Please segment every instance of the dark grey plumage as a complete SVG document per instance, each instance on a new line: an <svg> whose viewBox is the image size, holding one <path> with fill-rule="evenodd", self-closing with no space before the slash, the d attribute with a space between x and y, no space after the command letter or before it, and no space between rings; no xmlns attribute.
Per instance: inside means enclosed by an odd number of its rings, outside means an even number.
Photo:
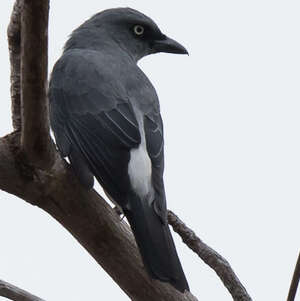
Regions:
<svg viewBox="0 0 300 301"><path fill-rule="evenodd" d="M180 291L190 290L182 269L167 222L166 200L163 179L164 162L163 145L163 128L158 99L155 90L149 80L137 65L137 61L146 55L157 52L188 53L181 45L164 35L152 20L139 12L128 8L116 8L98 13L75 30L66 44L63 54L54 67L51 78L49 92L51 125L54 132L58 148L63 157L68 156L74 171L83 185L88 188L93 187L93 176L97 179L111 199L121 207L131 226L144 263L149 275L153 278L170 283Z"/></svg>

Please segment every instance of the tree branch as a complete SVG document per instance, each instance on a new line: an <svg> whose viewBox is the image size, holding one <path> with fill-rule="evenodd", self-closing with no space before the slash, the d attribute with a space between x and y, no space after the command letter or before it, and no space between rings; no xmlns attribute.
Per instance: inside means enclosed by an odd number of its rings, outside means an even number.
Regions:
<svg viewBox="0 0 300 301"><path fill-rule="evenodd" d="M29 161L36 166L43 168L47 168L53 164L53 148L51 147L49 129L49 111L47 97L47 77L48 55L48 24L49 0L31 1L33 0L23 0L21 19L21 103L22 125L21 145Z"/></svg>
<svg viewBox="0 0 300 301"><path fill-rule="evenodd" d="M288 296L287 301L294 301L295 299L296 294L299 282L300 276L300 253L299 253L297 261L294 272L292 280L290 287Z"/></svg>
<svg viewBox="0 0 300 301"><path fill-rule="evenodd" d="M7 298L11 300L18 301L43 301L43 299L40 299L40 298L29 293L24 290L21 289L2 280L0 280L0 296L6 297Z"/></svg>
<svg viewBox="0 0 300 301"><path fill-rule="evenodd" d="M131 299L137 301L149 301L158 300L171 301L175 300L182 301L197 301L195 297L188 292L182 294L166 283L150 279L144 268L131 231L126 221L120 221L119 217L103 198L99 196L94 190L90 191L85 190L74 175L70 166L57 155L53 168L47 171L36 169L24 163L23 154L18 148L18 132L0 139L0 189L12 193L34 205L38 206L47 212L64 226L93 257Z"/></svg>
<svg viewBox="0 0 300 301"><path fill-rule="evenodd" d="M233 300L240 301L252 301L246 290L235 274L227 260L207 245L202 241L197 236L194 231L188 228L172 211L168 211L168 223L172 226L174 231L180 235L184 243L191 249L208 265L215 271L226 287L232 296Z"/></svg>
<svg viewBox="0 0 300 301"><path fill-rule="evenodd" d="M21 116L20 109L21 111L20 98L21 98L20 93L20 50L21 22L21 7L22 5L20 0L17 0L14 5L13 11L11 17L7 32L10 58L11 72L11 96L12 106L11 104L12 112L12 118L13 128L18 131L22 130L21 129Z"/></svg>
<svg viewBox="0 0 300 301"><path fill-rule="evenodd" d="M21 31L21 132L16 132L0 139L0 189L7 191L46 211L64 226L94 258L132 300L137 301L150 301L155 300L174 301L196 301L197 299L189 292L182 294L166 283L150 279L144 268L132 234L129 227L94 190L88 192L79 184L70 167L54 150L49 133L49 115L46 94L47 64L47 44L48 0L34 1L28 0L17 0L9 30L11 37L10 43L12 66L12 75L16 75L16 81L12 80L12 89L16 89L14 95L20 95L17 77L19 73L20 57L15 54L20 52L18 33L20 29L20 5L22 1ZM185 241L196 250L201 258L206 258L206 262L211 266L217 266L216 261L223 261L222 267L217 272L220 277L225 279L225 285L232 291L236 291L234 296L242 296L238 300L251 300L242 289L234 273L228 273L228 264L223 258L208 247L203 248L203 243L194 235L187 234L192 232L183 232L177 227ZM18 115L17 109L13 109L15 119ZM12 102L18 107L18 97ZM17 129L20 129L18 122L14 122ZM177 220L174 224L176 229Z"/></svg>

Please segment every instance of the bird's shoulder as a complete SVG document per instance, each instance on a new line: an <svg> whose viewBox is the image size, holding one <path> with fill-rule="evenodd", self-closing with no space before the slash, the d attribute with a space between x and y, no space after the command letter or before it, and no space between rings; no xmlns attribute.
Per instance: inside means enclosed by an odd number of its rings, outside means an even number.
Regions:
<svg viewBox="0 0 300 301"><path fill-rule="evenodd" d="M79 132L88 130L93 132L98 131L97 135L104 136L113 131L116 133L114 137L119 137L120 143L115 141L115 145L134 145L140 142L140 135L135 115L126 91L121 83L117 80L118 75L109 70L109 62L103 63L103 55L97 51L79 50L66 51L56 64L52 73L49 88L50 114L50 122L56 136L59 147L64 155L69 153L69 142L71 138L65 139L68 135L68 129ZM114 73L114 78L111 74Z"/></svg>
<svg viewBox="0 0 300 301"><path fill-rule="evenodd" d="M118 55L113 52L103 52L85 49L73 49L65 52L55 65L52 72L50 80L49 91L50 101L67 101L69 105L81 103L83 105L87 104L90 109L94 111L96 106L102 110L107 110L112 109L115 102L130 102L144 113L151 111L152 109L159 110L159 103L156 91L148 78L144 73L130 58L125 55Z"/></svg>
<svg viewBox="0 0 300 301"><path fill-rule="evenodd" d="M121 99L126 97L126 91L123 84L118 78L118 69L122 68L121 66L117 66L111 58L104 55L100 52L89 50L76 49L65 52L55 65L51 76L49 90L50 88L50 99L59 99L59 97L51 97L53 93L63 94L63 99L73 103L83 102L87 102L92 110L95 104L103 106L103 109L110 109L111 102L112 100ZM105 102L105 99L109 99L110 101Z"/></svg>

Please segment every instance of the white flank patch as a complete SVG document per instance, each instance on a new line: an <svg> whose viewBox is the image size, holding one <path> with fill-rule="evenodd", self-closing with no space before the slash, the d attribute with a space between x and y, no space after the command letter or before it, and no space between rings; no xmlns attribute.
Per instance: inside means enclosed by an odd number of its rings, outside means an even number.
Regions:
<svg viewBox="0 0 300 301"><path fill-rule="evenodd" d="M152 164L146 148L146 143L145 138L144 127L142 118L140 118L139 124L141 131L141 143L138 148L132 149L130 152L130 160L128 166L128 174L130 179L131 185L133 189L139 197L144 198L149 194L153 192L151 176L152 176Z"/></svg>

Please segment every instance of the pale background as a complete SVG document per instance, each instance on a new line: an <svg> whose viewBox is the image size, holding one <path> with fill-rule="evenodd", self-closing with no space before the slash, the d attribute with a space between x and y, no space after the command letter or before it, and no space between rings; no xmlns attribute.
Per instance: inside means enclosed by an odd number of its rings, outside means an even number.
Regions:
<svg viewBox="0 0 300 301"><path fill-rule="evenodd" d="M300 245L299 227L300 167L300 101L300 55L300 5L299 1L253 0L165 1L108 1L104 0L66 1L52 0L51 4L49 54L49 71L60 55L62 47L71 31L94 13L110 7L127 6L140 10L154 19L164 33L182 43L190 51L190 57L162 54L147 57L140 62L140 66L151 79L159 94L165 127L166 153L166 167L165 178L169 209L173 210L206 242L227 258L254 300L285 300ZM0 192L0 278L19 286L47 300L70 300L74 301L93 300L129 300L126 296L65 229L44 212L11 195ZM204 264L174 234L179 253L193 293L201 300L232 300L214 272ZM9 85L9 70L6 31L13 0L0 0L0 39L1 113L0 134L4 135L11 131Z"/></svg>

